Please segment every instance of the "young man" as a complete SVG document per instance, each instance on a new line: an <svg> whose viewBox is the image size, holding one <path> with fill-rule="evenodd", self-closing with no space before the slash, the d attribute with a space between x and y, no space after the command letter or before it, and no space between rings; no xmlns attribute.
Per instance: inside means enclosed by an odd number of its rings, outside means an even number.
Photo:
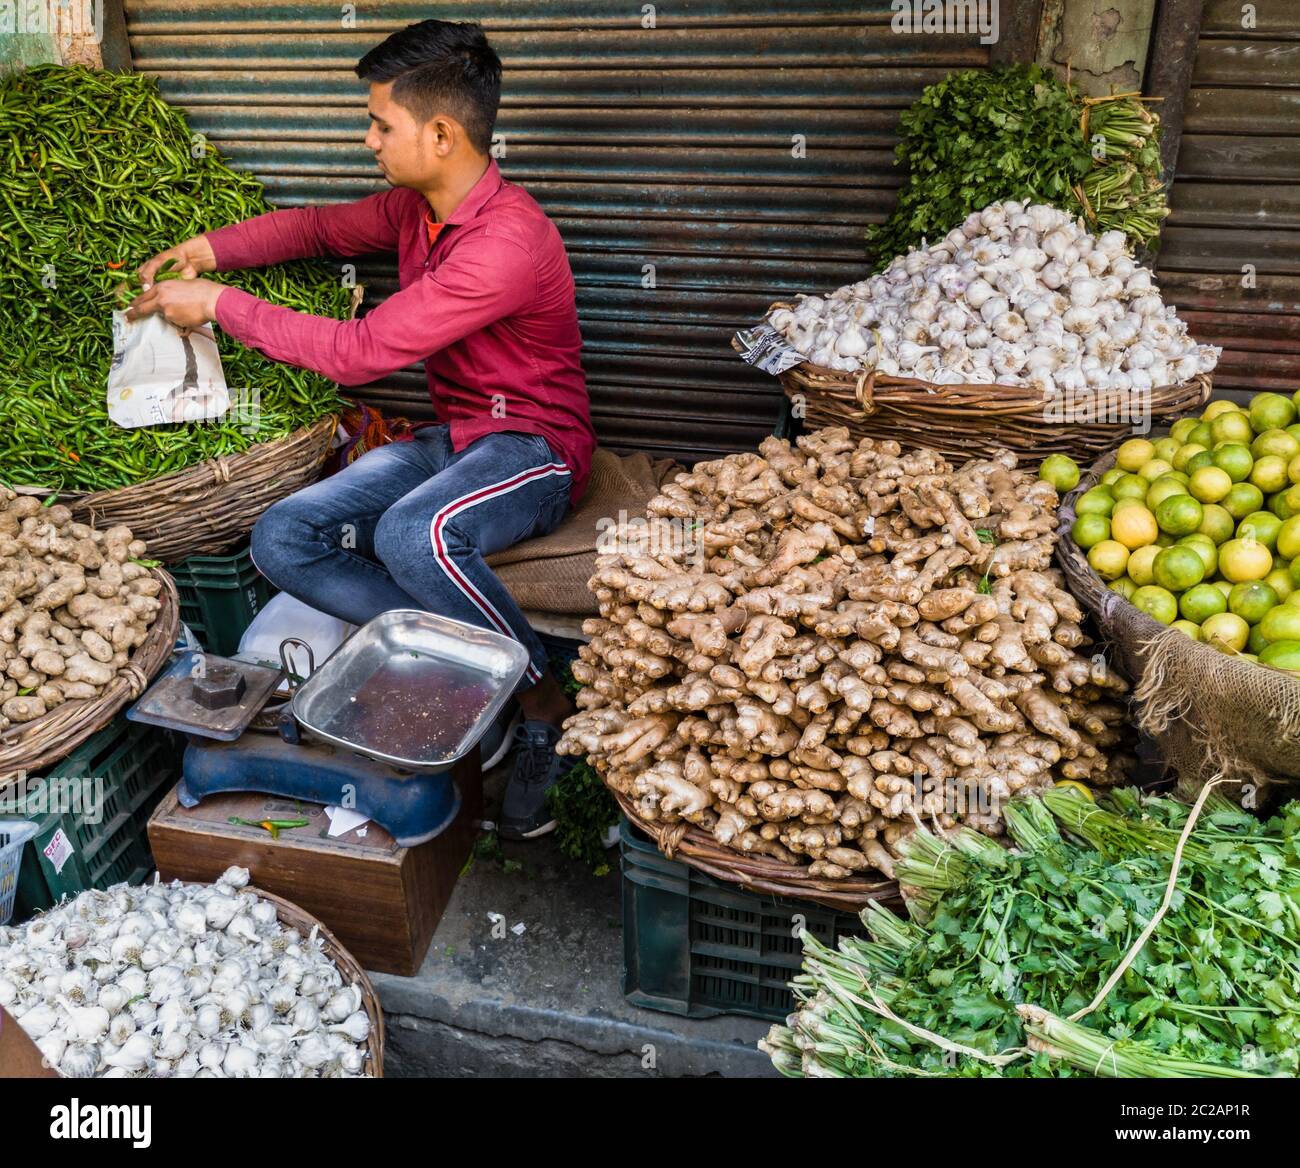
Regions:
<svg viewBox="0 0 1300 1168"><path fill-rule="evenodd" d="M395 34L363 57L355 72L370 83L368 146L392 189L351 204L274 212L187 241L154 257L140 268L145 290L128 311L132 317L158 312L182 328L215 320L227 334L279 361L318 371L344 385L360 385L422 360L440 425L420 429L414 440L370 451L345 470L275 505L264 514L253 533L253 561L273 583L315 608L358 625L395 607L427 610L512 635L528 648L531 662L517 697L525 721L516 731L519 749L501 815L501 835L527 839L553 828L544 793L562 769L553 751L570 704L548 669L545 650L483 556L554 529L583 491L595 442L589 414L572 275L559 232L528 193L502 179L489 150L500 95L501 64L478 25L427 20ZM309 256L346 256L396 250L401 290L358 321L342 322L291 311L199 275ZM156 270L174 258L186 279L151 284Z"/></svg>

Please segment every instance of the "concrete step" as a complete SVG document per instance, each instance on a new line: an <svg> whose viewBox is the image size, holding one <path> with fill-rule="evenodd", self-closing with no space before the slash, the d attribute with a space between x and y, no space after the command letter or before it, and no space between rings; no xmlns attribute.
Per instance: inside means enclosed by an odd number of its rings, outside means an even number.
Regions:
<svg viewBox="0 0 1300 1168"><path fill-rule="evenodd" d="M500 862L475 860L459 882L416 978L371 973L387 1022L386 1074L392 1076L575 1077L702 1076L753 1077L775 1075L769 1060L754 1045L770 1025L760 1020L730 1016L696 1020L630 1006L622 995L623 953L617 847L609 852L610 873L596 877L580 863L561 856L553 835L525 843L504 842L504 855L522 869L509 871ZM488 777L488 799L500 791L505 768Z"/></svg>

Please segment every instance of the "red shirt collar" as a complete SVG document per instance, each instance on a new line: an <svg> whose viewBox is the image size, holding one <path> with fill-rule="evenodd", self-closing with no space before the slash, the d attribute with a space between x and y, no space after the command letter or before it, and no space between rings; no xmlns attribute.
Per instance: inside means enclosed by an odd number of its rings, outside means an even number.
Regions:
<svg viewBox="0 0 1300 1168"><path fill-rule="evenodd" d="M495 159L489 158L489 163L484 173L444 222L435 222L427 211L425 219L430 244L435 243L444 226L463 223L477 215L484 205L502 186L504 181L501 176Z"/></svg>

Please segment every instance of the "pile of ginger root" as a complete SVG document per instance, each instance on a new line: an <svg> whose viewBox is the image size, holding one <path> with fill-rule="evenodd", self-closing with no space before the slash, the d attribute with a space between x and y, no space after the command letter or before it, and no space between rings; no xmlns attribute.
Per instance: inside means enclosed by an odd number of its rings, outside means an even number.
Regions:
<svg viewBox="0 0 1300 1168"><path fill-rule="evenodd" d="M877 870L891 876L898 842L922 824L941 833L961 822L993 836L1002 834L1001 804L1017 791L1069 778L1100 786L1120 782L1127 768L1125 682L1087 648L1080 608L1051 567L1058 495L1006 451L955 469L934 451L851 437L845 428L827 428L790 443L768 437L757 451L701 463L663 488L642 523L628 525L612 548L606 543L590 583L600 605L572 673L583 686L558 750L585 758L671 845L689 822L729 849L811 867L810 876L833 880Z"/></svg>
<svg viewBox="0 0 1300 1168"><path fill-rule="evenodd" d="M38 719L69 700L96 698L128 663L132 650L142 644L161 606L159 581L138 561L147 547L121 524L101 531L73 521L71 511L61 504L45 507L37 497L19 495L0 485L0 731Z"/></svg>

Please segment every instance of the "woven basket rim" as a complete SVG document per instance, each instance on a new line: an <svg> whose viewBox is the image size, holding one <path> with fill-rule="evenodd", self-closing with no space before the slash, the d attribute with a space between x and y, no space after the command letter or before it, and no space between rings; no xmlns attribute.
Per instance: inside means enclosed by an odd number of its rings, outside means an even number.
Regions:
<svg viewBox="0 0 1300 1168"><path fill-rule="evenodd" d="M1120 594L1110 590L1088 563L1086 557L1069 536L1076 516L1075 503L1084 492L1098 483L1102 475L1114 465L1118 445L1102 455L1080 476L1080 481L1061 503L1058 513L1056 560L1066 577L1069 589L1088 609L1109 637L1108 613L1120 604L1130 610L1140 632L1140 639L1129 647L1133 666L1144 666L1144 651L1151 642L1168 632L1168 628L1140 610ZM1268 669L1300 686L1300 678L1263 663L1245 660L1233 654L1226 654L1230 672ZM1185 650L1202 658L1208 664L1223 668L1225 654L1209 645L1187 637ZM1143 678L1139 672L1130 679L1136 688ZM1163 436L1168 428L1162 427L1152 431L1153 436ZM1244 680L1250 676L1246 671L1238 675Z"/></svg>
<svg viewBox="0 0 1300 1168"><path fill-rule="evenodd" d="M298 929L306 937L313 927L317 928L323 950L344 976L346 984L357 983L361 989L363 1005L370 1022L370 1033L367 1043L371 1078L383 1078L385 1035L383 1012L376 992L365 970L351 953L322 921L295 903L281 896L249 883L244 889L275 905L280 922Z"/></svg>
<svg viewBox="0 0 1300 1168"><path fill-rule="evenodd" d="M806 867L788 864L770 857L747 856L718 844L712 837L693 825L681 822L658 828L642 818L631 801L619 791L608 788L631 824L654 842L666 858L679 861L719 880L739 885L751 891L794 900L804 900L841 911L859 911L874 901L893 903L901 900L897 881L882 877L873 881L858 876L839 881L812 877ZM677 836L676 841L669 843L667 836Z"/></svg>
<svg viewBox="0 0 1300 1168"><path fill-rule="evenodd" d="M1025 417L1042 412L1051 399L1045 392L1026 385L964 382L941 385L921 379L878 373L873 369L852 373L831 369L805 361L778 375L783 385L847 394L859 401L868 416L877 402L927 409L977 408L990 416ZM1195 392L1201 400L1209 396L1210 374L1201 373L1188 380L1150 389L1150 409L1154 413L1178 408ZM1104 402L1127 395L1130 391L1089 391L1094 402ZM770 305L767 315L778 309L790 309L795 306L789 301L777 301ZM1075 424L1044 422L1048 425Z"/></svg>
<svg viewBox="0 0 1300 1168"><path fill-rule="evenodd" d="M165 570L153 569L150 574L163 585L159 595L162 605L147 633L146 639L132 654L127 668L134 667L138 678L120 672L96 698L65 702L40 718L12 727L0 736L0 790L25 774L57 762L112 722L123 708L142 694L171 655L180 628L179 602L174 580Z"/></svg>
<svg viewBox="0 0 1300 1168"><path fill-rule="evenodd" d="M176 471L137 483L95 492L73 491L59 492L49 488L15 485L14 491L44 499L54 496L54 501L81 507L92 507L110 502L132 501L137 497L150 498L160 492L164 494L179 490L191 490L197 485L219 484L230 481L230 469L245 466L249 461L273 458L286 446L325 431L331 435L337 430L339 415L332 413L279 437L252 445L243 451L203 461Z"/></svg>

